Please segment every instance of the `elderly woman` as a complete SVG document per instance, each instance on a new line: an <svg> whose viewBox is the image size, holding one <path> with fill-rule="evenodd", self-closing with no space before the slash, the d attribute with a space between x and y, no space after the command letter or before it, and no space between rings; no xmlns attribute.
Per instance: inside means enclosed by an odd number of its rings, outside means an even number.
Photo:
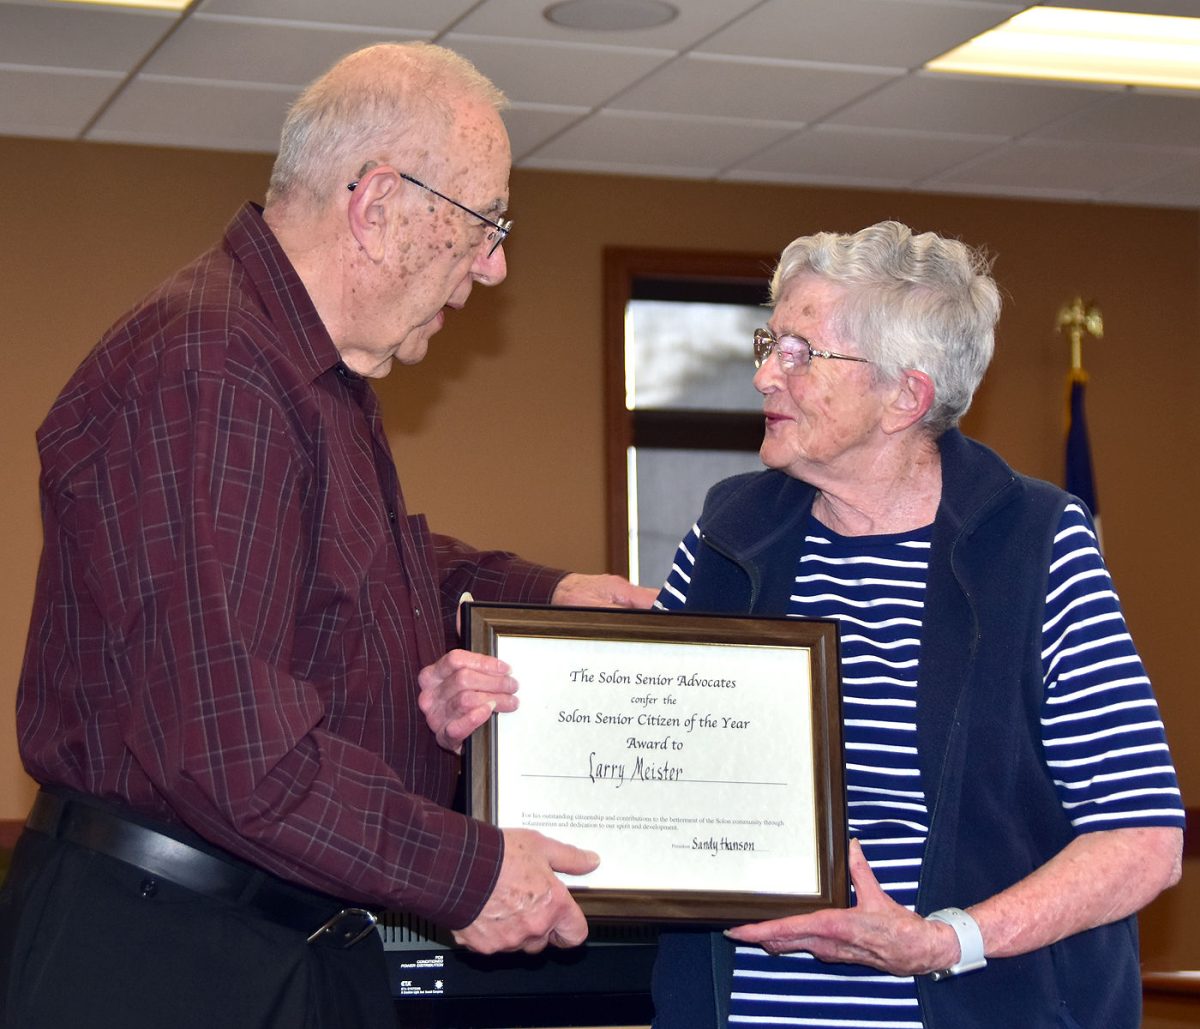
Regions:
<svg viewBox="0 0 1200 1029"><path fill-rule="evenodd" d="M847 236L825 233L797 239L784 250L773 278L770 324L754 333L755 385L764 398L763 470L713 487L657 601L663 609L829 618L840 621L852 906L739 927L722 934L667 934L655 975L656 1027L669 1029L727 1025L834 1027L1134 1027L1139 1024L1140 988L1134 913L1180 876L1183 812L1158 710L1097 546L1089 514L1077 500L1046 483L1026 478L955 428L990 362L1000 297L982 258L961 243L886 222Z"/></svg>

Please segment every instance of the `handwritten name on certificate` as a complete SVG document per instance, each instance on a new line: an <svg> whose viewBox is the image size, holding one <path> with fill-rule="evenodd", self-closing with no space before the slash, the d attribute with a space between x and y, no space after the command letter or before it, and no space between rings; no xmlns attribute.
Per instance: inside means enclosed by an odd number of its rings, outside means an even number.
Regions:
<svg viewBox="0 0 1200 1029"><path fill-rule="evenodd" d="M498 639L496 654L511 665L520 684L520 709L501 716L496 754L497 825L527 827L600 853L601 865L590 876L563 877L574 889L719 890L743 893L816 893L820 886L809 653L806 648L513 636Z"/></svg>

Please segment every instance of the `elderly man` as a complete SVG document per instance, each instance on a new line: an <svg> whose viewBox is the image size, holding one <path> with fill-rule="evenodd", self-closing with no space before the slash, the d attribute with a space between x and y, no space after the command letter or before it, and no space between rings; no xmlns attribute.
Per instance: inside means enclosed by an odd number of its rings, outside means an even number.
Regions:
<svg viewBox="0 0 1200 1029"><path fill-rule="evenodd" d="M473 721L472 696L516 689L503 663L449 648L459 596L512 601L648 605L651 596L614 577L569 575L431 534L421 516L407 515L369 378L421 360L447 312L464 306L473 287L502 282L510 153L496 88L454 53L423 45L379 45L349 56L304 92L288 116L265 207L240 210L219 245L168 281L113 328L72 377L39 432L45 543L18 706L21 755L41 789L0 902L0 1023L9 1028L394 1026L394 1013L371 908L399 908L454 929L459 942L482 951L579 944L587 923L554 872L590 872L597 856L524 830L497 830L449 810L458 763L430 734L417 708L450 691Z"/></svg>

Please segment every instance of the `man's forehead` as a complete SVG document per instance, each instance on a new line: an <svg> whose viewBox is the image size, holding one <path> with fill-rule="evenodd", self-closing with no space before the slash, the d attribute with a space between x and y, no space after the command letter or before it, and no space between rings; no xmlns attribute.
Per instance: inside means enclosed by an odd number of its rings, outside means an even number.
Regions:
<svg viewBox="0 0 1200 1029"><path fill-rule="evenodd" d="M498 110L490 104L468 100L455 105L451 131L451 135L456 138L458 145L474 145L479 147L482 152L489 153L495 150L501 150L507 153L509 149L509 141L506 127Z"/></svg>
<svg viewBox="0 0 1200 1029"><path fill-rule="evenodd" d="M474 204L481 213L503 213L508 204L511 151L507 132L499 113L491 105L469 104L458 111L450 137L446 161L447 172L457 187L469 192Z"/></svg>

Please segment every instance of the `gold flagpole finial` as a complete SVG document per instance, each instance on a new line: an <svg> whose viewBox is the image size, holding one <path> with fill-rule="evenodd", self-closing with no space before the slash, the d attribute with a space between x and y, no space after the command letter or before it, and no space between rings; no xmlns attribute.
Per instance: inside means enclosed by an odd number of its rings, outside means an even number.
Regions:
<svg viewBox="0 0 1200 1029"><path fill-rule="evenodd" d="M1058 332L1066 334L1071 344L1071 373L1077 376L1083 374L1082 355L1082 340L1084 332L1096 339L1103 337L1103 326L1102 313L1093 301L1084 302L1080 296L1076 296L1059 310L1056 323Z"/></svg>

